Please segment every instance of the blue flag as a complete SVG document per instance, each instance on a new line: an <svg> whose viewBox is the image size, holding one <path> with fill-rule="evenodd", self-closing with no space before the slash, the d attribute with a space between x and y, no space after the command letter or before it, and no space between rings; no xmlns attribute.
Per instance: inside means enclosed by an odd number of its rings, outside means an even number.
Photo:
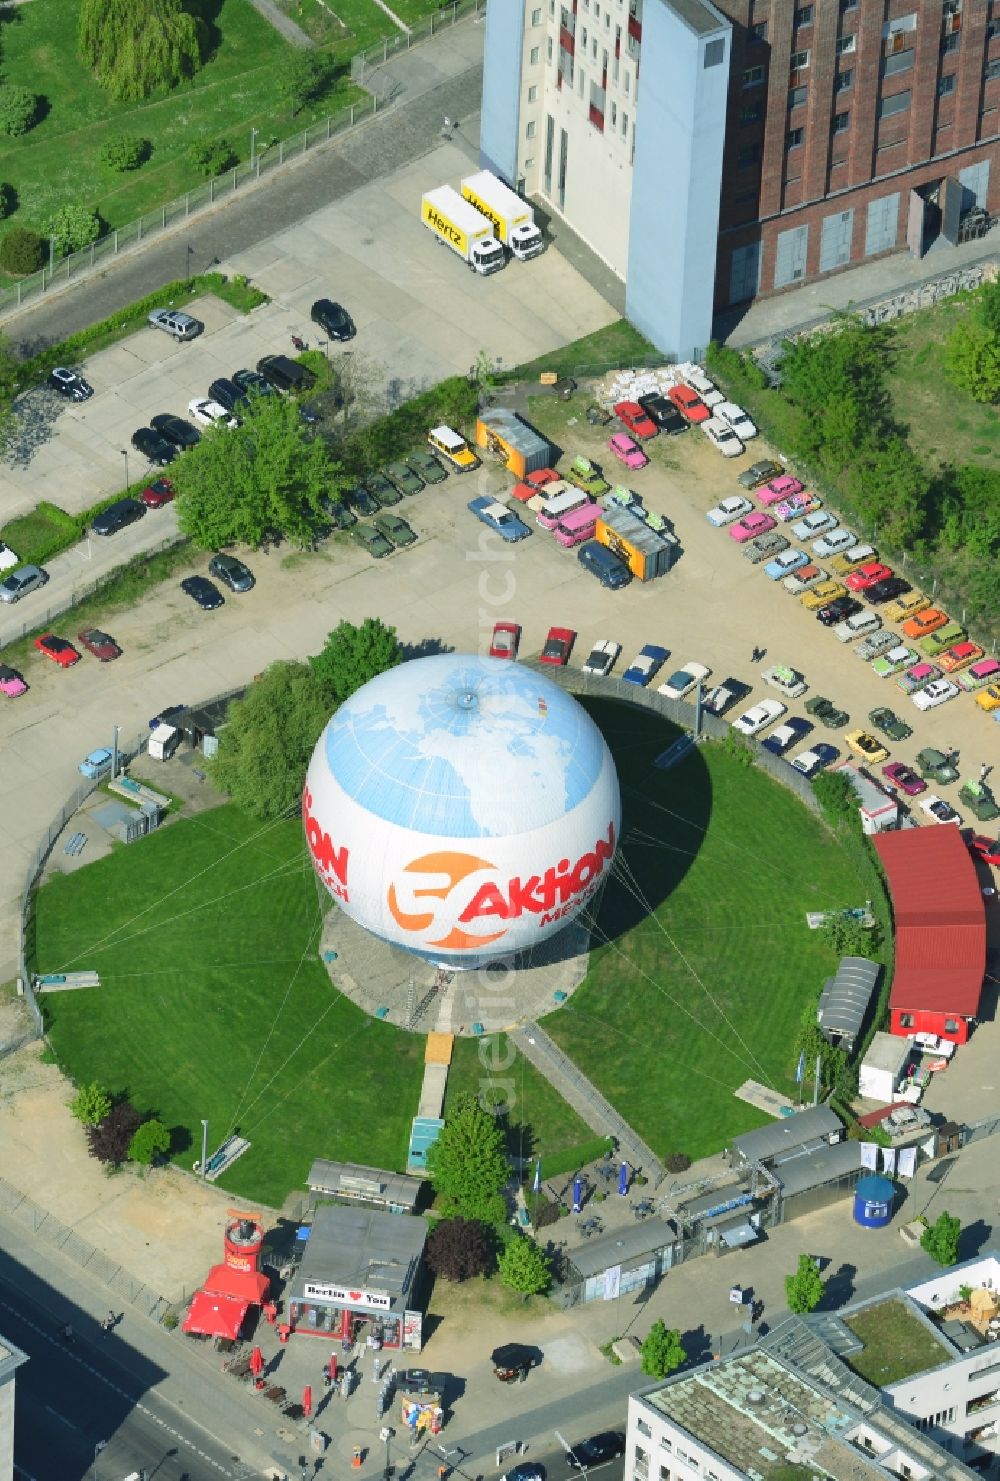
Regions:
<svg viewBox="0 0 1000 1481"><path fill-rule="evenodd" d="M803 1082L805 1075L805 1054L803 1049L800 1053L796 1074L796 1081L799 1085Z"/></svg>

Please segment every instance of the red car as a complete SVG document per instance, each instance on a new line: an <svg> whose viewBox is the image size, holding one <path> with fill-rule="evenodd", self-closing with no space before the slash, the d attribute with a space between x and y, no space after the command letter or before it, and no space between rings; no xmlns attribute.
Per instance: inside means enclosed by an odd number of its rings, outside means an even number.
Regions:
<svg viewBox="0 0 1000 1481"><path fill-rule="evenodd" d="M629 432L642 439L654 437L658 430L656 424L640 404L633 401L623 401L616 404L613 409L615 415Z"/></svg>
<svg viewBox="0 0 1000 1481"><path fill-rule="evenodd" d="M139 498L142 503L149 508L158 508L172 501L176 494L176 489L169 479L162 478L156 480L141 491Z"/></svg>
<svg viewBox="0 0 1000 1481"><path fill-rule="evenodd" d="M492 639L488 655L494 658L516 660L521 633L521 626L515 623L502 621L494 625Z"/></svg>
<svg viewBox="0 0 1000 1481"><path fill-rule="evenodd" d="M34 646L43 654L62 667L66 668L72 666L80 660L81 655L71 643L64 639L49 633L34 639Z"/></svg>
<svg viewBox="0 0 1000 1481"><path fill-rule="evenodd" d="M991 838L986 835L973 834L965 839L971 852L985 863L996 865L1000 864L1000 840Z"/></svg>
<svg viewBox="0 0 1000 1481"><path fill-rule="evenodd" d="M120 656L122 651L115 641L106 633L98 629L85 629L78 632L78 641L81 646L102 662L112 661Z"/></svg>
<svg viewBox="0 0 1000 1481"><path fill-rule="evenodd" d="M526 502L543 490L546 485L559 479L560 475L554 470L550 468L543 468L527 474L524 480L517 483L512 490L513 496L522 502Z"/></svg>
<svg viewBox="0 0 1000 1481"><path fill-rule="evenodd" d="M711 414L708 408L694 390L684 385L675 385L668 390L667 394L668 398L687 421L693 423L703 422L709 419Z"/></svg>
<svg viewBox="0 0 1000 1481"><path fill-rule="evenodd" d="M907 796L915 796L927 790L926 784L911 768L900 762L892 762L882 766L882 773L893 787L897 788Z"/></svg>
<svg viewBox="0 0 1000 1481"><path fill-rule="evenodd" d="M561 666L566 666L576 637L575 631L561 627L550 627L540 658L540 662Z"/></svg>
<svg viewBox="0 0 1000 1481"><path fill-rule="evenodd" d="M860 567L846 576L845 585L851 590L857 592L864 592L870 587L881 581L891 578L894 574L890 567L880 562L870 562Z"/></svg>

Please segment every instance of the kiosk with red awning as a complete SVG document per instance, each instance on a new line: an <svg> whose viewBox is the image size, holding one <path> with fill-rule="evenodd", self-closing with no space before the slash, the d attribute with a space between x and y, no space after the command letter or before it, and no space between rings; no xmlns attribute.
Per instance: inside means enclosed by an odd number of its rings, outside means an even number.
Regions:
<svg viewBox="0 0 1000 1481"><path fill-rule="evenodd" d="M270 1279L258 1269L263 1240L263 1227L256 1217L235 1213L225 1232L225 1260L211 1268L201 1289L196 1292L182 1325L182 1330L188 1333L222 1338L233 1341L239 1338L249 1308L262 1304L267 1295Z"/></svg>

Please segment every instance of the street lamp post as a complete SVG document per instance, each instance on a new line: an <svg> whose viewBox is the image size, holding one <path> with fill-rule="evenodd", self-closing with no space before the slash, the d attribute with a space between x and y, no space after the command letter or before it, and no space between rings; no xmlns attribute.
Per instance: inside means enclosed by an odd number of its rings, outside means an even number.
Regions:
<svg viewBox="0 0 1000 1481"><path fill-rule="evenodd" d="M103 1450L107 1445L107 1441L102 1440L95 1443L92 1467L94 1481L98 1481L98 1472L97 1465L98 1457Z"/></svg>
<svg viewBox="0 0 1000 1481"><path fill-rule="evenodd" d="M256 161L255 142L259 132L257 128L251 126L250 137L250 167L254 168Z"/></svg>
<svg viewBox="0 0 1000 1481"><path fill-rule="evenodd" d="M200 1173L203 1179L207 1177L207 1156L208 1120L203 1118L201 1122L202 1128L202 1152Z"/></svg>
<svg viewBox="0 0 1000 1481"><path fill-rule="evenodd" d="M127 491L129 487L128 466L128 450L123 448L120 451L124 461L124 465L125 491Z"/></svg>

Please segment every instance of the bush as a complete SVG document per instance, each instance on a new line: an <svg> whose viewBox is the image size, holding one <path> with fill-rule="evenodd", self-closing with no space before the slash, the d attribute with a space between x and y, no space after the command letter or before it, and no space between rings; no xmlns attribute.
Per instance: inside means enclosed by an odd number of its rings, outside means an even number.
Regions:
<svg viewBox="0 0 1000 1481"><path fill-rule="evenodd" d="M671 1173L681 1173L687 1171L691 1166L691 1158L685 1154L681 1153L670 1154L666 1159L665 1166L667 1171Z"/></svg>
<svg viewBox="0 0 1000 1481"><path fill-rule="evenodd" d="M457 1218L440 1220L428 1237L425 1253L427 1265L435 1274L455 1282L486 1274L493 1264L492 1246L487 1230L480 1221Z"/></svg>
<svg viewBox="0 0 1000 1481"><path fill-rule="evenodd" d="M48 223L48 232L53 244L56 255L62 257L91 245L101 234L101 222L96 212L80 204L69 204L59 208Z"/></svg>
<svg viewBox="0 0 1000 1481"><path fill-rule="evenodd" d="M38 233L26 227L14 226L0 240L0 267L14 276L23 276L38 271L45 263L47 252L47 245L44 238Z"/></svg>
<svg viewBox="0 0 1000 1481"><path fill-rule="evenodd" d="M17 85L5 84L0 86L0 133L13 137L22 135L29 131L37 119L38 107L38 98L28 90Z"/></svg>
<svg viewBox="0 0 1000 1481"><path fill-rule="evenodd" d="M192 145L189 155L192 164L206 179L213 178L235 165L237 161L234 151L228 140L223 138L212 141L205 141Z"/></svg>
<svg viewBox="0 0 1000 1481"><path fill-rule="evenodd" d="M141 1123L141 1117L133 1105L125 1099L111 1108L99 1125L89 1127L87 1131L90 1155L105 1164L116 1167L127 1159L132 1141Z"/></svg>
<svg viewBox="0 0 1000 1481"><path fill-rule="evenodd" d="M152 152L152 146L149 140L140 136L116 135L107 139L100 149L99 156L102 162L119 173L137 169L148 160Z"/></svg>
<svg viewBox="0 0 1000 1481"><path fill-rule="evenodd" d="M17 206L17 196L13 187L6 183L0 183L0 219L4 219L11 215Z"/></svg>
<svg viewBox="0 0 1000 1481"><path fill-rule="evenodd" d="M70 1113L85 1126L96 1126L107 1116L112 1107L112 1100L107 1091L95 1081L81 1087L70 1104Z"/></svg>
<svg viewBox="0 0 1000 1481"><path fill-rule="evenodd" d="M128 1147L128 1157L140 1165L151 1166L157 1158L169 1152L170 1144L170 1134L161 1121L154 1117L140 1124L132 1137Z"/></svg>

